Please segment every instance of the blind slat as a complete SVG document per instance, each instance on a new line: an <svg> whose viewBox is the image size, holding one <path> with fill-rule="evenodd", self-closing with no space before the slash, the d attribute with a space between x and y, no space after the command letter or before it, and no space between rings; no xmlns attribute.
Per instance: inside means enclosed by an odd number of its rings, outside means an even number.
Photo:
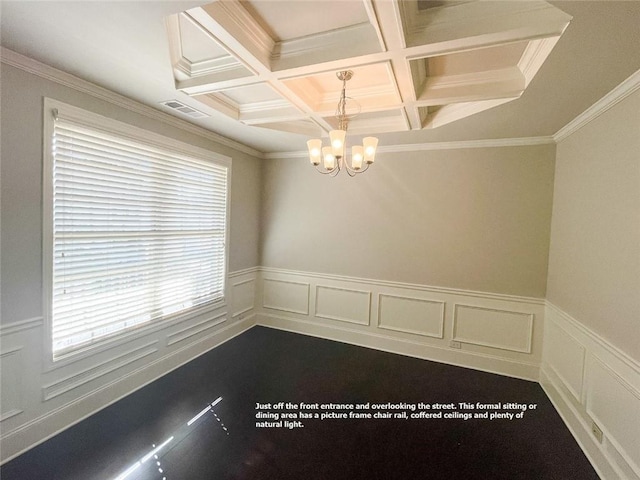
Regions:
<svg viewBox="0 0 640 480"><path fill-rule="evenodd" d="M224 293L228 191L227 186L228 167L122 138L63 119L55 122L53 144L53 237L52 333L54 356L177 312L219 300Z"/></svg>

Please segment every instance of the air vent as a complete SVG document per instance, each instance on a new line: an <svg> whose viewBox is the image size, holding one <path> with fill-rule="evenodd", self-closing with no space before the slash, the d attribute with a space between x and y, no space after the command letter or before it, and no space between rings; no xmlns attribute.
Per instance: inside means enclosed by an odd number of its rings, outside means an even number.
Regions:
<svg viewBox="0 0 640 480"><path fill-rule="evenodd" d="M176 100L171 100L167 101L161 102L161 104L171 109L193 118L199 118L208 117L209 115L199 111Z"/></svg>

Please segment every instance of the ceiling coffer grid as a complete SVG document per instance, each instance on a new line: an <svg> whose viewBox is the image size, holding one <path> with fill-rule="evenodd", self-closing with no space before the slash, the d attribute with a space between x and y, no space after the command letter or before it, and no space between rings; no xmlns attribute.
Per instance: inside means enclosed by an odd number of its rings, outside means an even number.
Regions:
<svg viewBox="0 0 640 480"><path fill-rule="evenodd" d="M359 102L361 114L350 123L350 132L386 132L435 128L519 98L523 93L571 20L570 16L544 1L518 2L442 2L371 0L301 2L282 0L223 0L188 10L166 19L176 88L211 108L245 124L313 136L323 135L334 127L332 118L341 87L334 72L351 69L354 73L348 94Z"/></svg>

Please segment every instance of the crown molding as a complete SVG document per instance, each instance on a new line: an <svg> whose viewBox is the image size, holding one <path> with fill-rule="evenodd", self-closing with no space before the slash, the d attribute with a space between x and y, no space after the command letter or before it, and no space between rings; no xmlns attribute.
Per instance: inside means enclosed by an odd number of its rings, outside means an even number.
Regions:
<svg viewBox="0 0 640 480"><path fill-rule="evenodd" d="M553 135L553 140L558 143L577 131L584 126L604 113L631 94L640 89L640 68L598 101L575 118Z"/></svg>
<svg viewBox="0 0 640 480"><path fill-rule="evenodd" d="M481 148L508 147L529 146L555 144L553 137L549 136L541 136L537 137L529 137L475 140L463 141L439 142L412 144L381 146L377 149L377 153L392 153L422 151L459 149ZM294 152L273 152L264 154L264 159L282 159L306 157L309 153L306 151L298 151Z"/></svg>
<svg viewBox="0 0 640 480"><path fill-rule="evenodd" d="M119 94L80 78L3 47L0 47L0 62L9 65L80 92L88 94L117 106L197 135L220 144L259 158L264 158L264 153L204 128L193 124Z"/></svg>
<svg viewBox="0 0 640 480"><path fill-rule="evenodd" d="M0 62L7 64L43 78L95 97L131 111L176 127L220 144L259 158L272 159L301 158L307 155L306 151L264 153L216 133L183 120L109 90L3 47L0 47ZM551 136L528 137L428 143L410 144L379 147L379 153L385 153L437 150L479 148L540 145L559 143L633 93L640 88L640 70L637 70L610 92Z"/></svg>

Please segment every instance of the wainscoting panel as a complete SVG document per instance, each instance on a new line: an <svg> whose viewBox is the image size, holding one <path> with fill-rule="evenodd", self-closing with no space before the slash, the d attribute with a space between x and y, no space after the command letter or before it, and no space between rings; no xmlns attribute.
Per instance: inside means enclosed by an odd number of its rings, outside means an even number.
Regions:
<svg viewBox="0 0 640 480"><path fill-rule="evenodd" d="M21 375L23 371L23 358L22 347L15 347L0 351L0 359L2 370L0 390L0 423L4 423L7 420L23 413L21 398L22 390L20 386L22 382Z"/></svg>
<svg viewBox="0 0 640 480"><path fill-rule="evenodd" d="M231 291L231 304L232 316L234 319L244 316L253 310L256 293L256 288L255 274L251 277L240 280L233 281Z"/></svg>
<svg viewBox="0 0 640 480"><path fill-rule="evenodd" d="M545 354L549 361L549 365L563 382L578 402L582 399L586 349L579 342L554 322L550 322L545 326L548 331L546 337L547 341L544 346Z"/></svg>
<svg viewBox="0 0 640 480"><path fill-rule="evenodd" d="M614 446L630 464L634 471L640 475L640 412L640 392L627 383L610 368L594 355L590 355L587 364L587 381L586 410L590 417L594 419Z"/></svg>
<svg viewBox="0 0 640 480"><path fill-rule="evenodd" d="M124 352L116 354L108 360L92 366L88 368L84 368L69 375L57 378L49 384L42 387L42 396L43 402L45 402L84 386L95 380L99 379L128 366L157 352L157 341L153 341Z"/></svg>
<svg viewBox="0 0 640 480"><path fill-rule="evenodd" d="M213 328L227 321L228 316L227 312L222 312L211 317L198 321L169 334L166 336L167 346L170 346L185 340L191 339L194 337L201 337L204 332L208 332Z"/></svg>
<svg viewBox="0 0 640 480"><path fill-rule="evenodd" d="M455 304L454 309L453 332L452 338L456 341L499 349L525 353L530 353L533 329L533 314L485 308L476 306Z"/></svg>
<svg viewBox="0 0 640 480"><path fill-rule="evenodd" d="M249 269L238 271L229 275L229 281L231 285L230 293L231 301L231 317L235 320L240 320L249 315L253 314L253 310L257 293L256 286L257 268L249 268Z"/></svg>
<svg viewBox="0 0 640 480"><path fill-rule="evenodd" d="M544 315L544 300L385 281L261 267L257 290L262 293L262 304L255 313L258 324L368 347L537 381L542 350L542 338ZM452 314L458 304L457 318ZM307 308L308 304L313 305L312 312Z"/></svg>
<svg viewBox="0 0 640 480"><path fill-rule="evenodd" d="M258 270L254 268L228 274L227 302L207 308L198 308L185 315L168 318L119 337L115 337L91 350L54 362L44 352L47 339L46 324L42 318L18 321L0 327L2 373L0 459L3 463L165 374L250 328L255 324L255 298ZM236 315L232 317L229 306Z"/></svg>
<svg viewBox="0 0 640 480"><path fill-rule="evenodd" d="M386 294L379 294L378 299L378 328L430 337L443 338L445 317L445 302L411 297Z"/></svg>
<svg viewBox="0 0 640 480"><path fill-rule="evenodd" d="M278 310L283 312L306 315L309 315L309 297L310 287L309 283L282 280L271 278L265 278L263 281L263 294L262 307L272 310Z"/></svg>
<svg viewBox="0 0 640 480"><path fill-rule="evenodd" d="M320 318L362 325L370 325L371 300L371 292L340 288L321 285L316 285L315 317Z"/></svg>
<svg viewBox="0 0 640 480"><path fill-rule="evenodd" d="M552 304L547 301L543 356L541 370L541 383L549 397L598 473L604 480L640 480L640 379L640 364L610 344L604 339ZM602 432L602 440L593 432L598 430Z"/></svg>

